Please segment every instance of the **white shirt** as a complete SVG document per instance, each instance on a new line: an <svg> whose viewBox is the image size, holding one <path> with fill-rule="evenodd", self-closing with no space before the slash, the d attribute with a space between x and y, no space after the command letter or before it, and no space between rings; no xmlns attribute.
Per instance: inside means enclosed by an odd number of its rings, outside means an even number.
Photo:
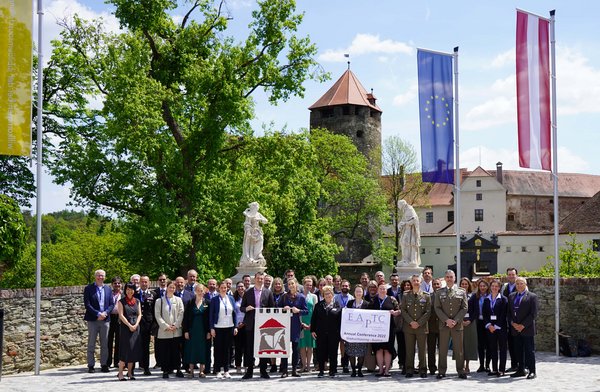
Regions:
<svg viewBox="0 0 600 392"><path fill-rule="evenodd" d="M219 313L218 320L213 327L218 328L229 328L234 327L233 318L233 312L235 311L230 302L229 297L226 296L225 298L219 296Z"/></svg>

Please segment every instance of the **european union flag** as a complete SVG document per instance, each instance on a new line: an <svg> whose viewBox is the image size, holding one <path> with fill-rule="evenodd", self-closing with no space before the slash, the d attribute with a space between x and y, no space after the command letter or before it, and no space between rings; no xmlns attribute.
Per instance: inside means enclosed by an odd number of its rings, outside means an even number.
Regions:
<svg viewBox="0 0 600 392"><path fill-rule="evenodd" d="M452 56L448 55L419 50L417 55L418 61L419 101L422 168L422 182L443 183L454 184L453 126Z"/></svg>

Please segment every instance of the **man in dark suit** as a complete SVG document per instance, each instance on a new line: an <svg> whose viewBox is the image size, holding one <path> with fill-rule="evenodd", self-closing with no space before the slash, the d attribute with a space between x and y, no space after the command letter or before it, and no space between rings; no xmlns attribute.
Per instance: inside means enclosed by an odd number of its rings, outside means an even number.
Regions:
<svg viewBox="0 0 600 392"><path fill-rule="evenodd" d="M516 281L518 274L517 269L513 267L509 267L506 271L508 281L504 283L501 289L501 294L508 299L510 296L510 294L516 291ZM512 372L517 370L519 366L512 335L508 333L507 341L508 345L508 350L510 355L511 361L511 365L509 369L507 369L508 372Z"/></svg>
<svg viewBox="0 0 600 392"><path fill-rule="evenodd" d="M534 346L534 339L536 332L535 322L538 310L538 300L536 295L528 290L526 279L519 276L516 280L516 291L510 294L508 306L509 306L509 312L508 316L511 333L515 347L515 353L519 363L519 367L515 373L511 374L511 377L522 377L527 375L527 379L532 379L536 378L536 368ZM525 367L529 368L529 374L525 374Z"/></svg>
<svg viewBox="0 0 600 392"><path fill-rule="evenodd" d="M155 291L149 289L150 281L149 277L144 275L140 277L140 289L137 297L140 302L142 314L142 318L140 322L140 334L142 349L142 356L139 364L142 369L143 367L144 375L151 375L149 368L149 360L151 328L154 318L154 311Z"/></svg>
<svg viewBox="0 0 600 392"><path fill-rule="evenodd" d="M89 373L95 373L95 350L96 338L99 336L101 356L100 360L101 366L101 371L106 373L110 371L107 364L108 356L108 336L110 321L110 314L115 306L110 286L104 284L106 274L102 269L95 271L95 282L85 287L84 292L84 303L86 311L84 317L88 327L87 363Z"/></svg>
<svg viewBox="0 0 600 392"><path fill-rule="evenodd" d="M275 307L274 297L271 291L263 287L264 281L264 272L256 272L254 286L244 293L240 309L245 315L244 320L246 332L246 342L244 358L244 364L247 369L242 379L248 379L253 377L254 357L254 346L255 310L262 308L271 308ZM262 357L259 361L260 373L260 378L271 378L267 372L268 359Z"/></svg>

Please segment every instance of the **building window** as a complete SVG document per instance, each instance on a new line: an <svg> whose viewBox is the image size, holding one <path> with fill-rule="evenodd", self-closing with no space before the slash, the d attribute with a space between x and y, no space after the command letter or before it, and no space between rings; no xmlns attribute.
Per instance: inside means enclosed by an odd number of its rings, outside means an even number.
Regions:
<svg viewBox="0 0 600 392"><path fill-rule="evenodd" d="M511 222L515 220L515 214L513 213L509 213L507 216L507 221L510 221Z"/></svg>
<svg viewBox="0 0 600 392"><path fill-rule="evenodd" d="M544 252L544 247L543 246L539 246L539 250L538 248L539 252Z"/></svg>
<svg viewBox="0 0 600 392"><path fill-rule="evenodd" d="M481 180L476 180L476 187L481 187Z"/></svg>
<svg viewBox="0 0 600 392"><path fill-rule="evenodd" d="M481 201L482 199L482 193L476 193L476 199L477 201Z"/></svg>
<svg viewBox="0 0 600 392"><path fill-rule="evenodd" d="M506 252L508 253L512 252L511 246L507 246L506 248Z"/></svg>
<svg viewBox="0 0 600 392"><path fill-rule="evenodd" d="M521 252L527 252L527 247L526 246L522 246L521 248Z"/></svg>
<svg viewBox="0 0 600 392"><path fill-rule="evenodd" d="M600 252L600 239L593 239L592 242L592 247L593 251Z"/></svg>
<svg viewBox="0 0 600 392"><path fill-rule="evenodd" d="M425 255L423 254L427 253L425 252L425 248L421 248L421 254Z"/></svg>
<svg viewBox="0 0 600 392"><path fill-rule="evenodd" d="M550 222L552 222L554 221L554 213L551 213L549 214Z"/></svg>
<svg viewBox="0 0 600 392"><path fill-rule="evenodd" d="M441 253L441 249L440 248L436 248L435 254L439 254L438 255Z"/></svg>
<svg viewBox="0 0 600 392"><path fill-rule="evenodd" d="M433 223L433 212L426 212L426 223Z"/></svg>
<svg viewBox="0 0 600 392"><path fill-rule="evenodd" d="M482 221L484 220L483 216L484 210L482 209L475 209L474 215L475 221Z"/></svg>
<svg viewBox="0 0 600 392"><path fill-rule="evenodd" d="M447 214L448 222L454 222L454 211L448 211Z"/></svg>

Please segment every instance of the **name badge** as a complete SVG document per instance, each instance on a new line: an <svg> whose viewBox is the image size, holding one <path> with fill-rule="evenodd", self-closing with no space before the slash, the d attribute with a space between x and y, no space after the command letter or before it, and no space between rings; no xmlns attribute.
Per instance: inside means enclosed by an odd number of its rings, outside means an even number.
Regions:
<svg viewBox="0 0 600 392"><path fill-rule="evenodd" d="M490 319L493 321L496 321L497 320L497 316L495 315L491 315Z"/></svg>
<svg viewBox="0 0 600 392"><path fill-rule="evenodd" d="M469 318L469 313L466 313L464 317L465 318Z"/></svg>

